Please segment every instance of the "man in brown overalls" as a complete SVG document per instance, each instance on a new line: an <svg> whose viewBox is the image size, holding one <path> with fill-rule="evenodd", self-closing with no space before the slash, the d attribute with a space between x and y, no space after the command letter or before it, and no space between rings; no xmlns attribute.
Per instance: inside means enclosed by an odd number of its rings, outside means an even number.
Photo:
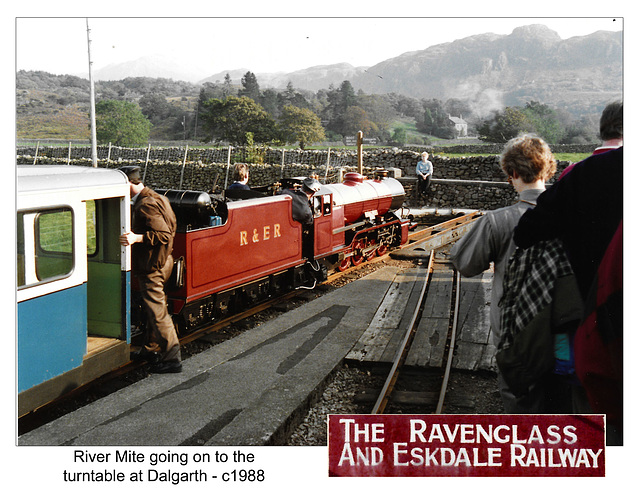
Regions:
<svg viewBox="0 0 640 488"><path fill-rule="evenodd" d="M151 362L151 371L158 373L176 373L182 371L180 348L176 330L168 310L164 285L172 273L173 259L171 254L176 228L176 218L167 198L144 186L140 178L140 168L135 166L126 166L119 169L128 176L132 205L132 231L120 236L120 243L124 246L132 245L132 271L138 280L144 308L147 318L147 325L145 337L145 345L138 353L133 355L134 359L142 359Z"/></svg>

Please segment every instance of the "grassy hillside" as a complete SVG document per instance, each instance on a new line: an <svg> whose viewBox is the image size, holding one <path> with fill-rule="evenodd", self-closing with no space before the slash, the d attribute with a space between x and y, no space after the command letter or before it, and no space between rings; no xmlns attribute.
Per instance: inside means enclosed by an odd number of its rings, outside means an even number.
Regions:
<svg viewBox="0 0 640 488"><path fill-rule="evenodd" d="M38 139L86 139L90 137L89 120L89 115L83 110L75 106L67 106L57 108L48 112L42 111L41 113L22 116L17 116L16 123L17 138Z"/></svg>
<svg viewBox="0 0 640 488"><path fill-rule="evenodd" d="M89 111L88 104L80 103L67 104L62 102L62 98L54 93L40 90L18 90L16 97L16 129L18 138L38 139L42 138L59 139L85 139L90 137L89 118Z"/></svg>

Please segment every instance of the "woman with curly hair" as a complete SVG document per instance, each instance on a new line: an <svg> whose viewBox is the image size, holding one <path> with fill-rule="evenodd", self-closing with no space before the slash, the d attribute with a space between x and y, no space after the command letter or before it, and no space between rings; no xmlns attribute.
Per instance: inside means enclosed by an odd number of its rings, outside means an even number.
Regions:
<svg viewBox="0 0 640 488"><path fill-rule="evenodd" d="M494 274L491 297L490 316L493 343L497 346L501 335L500 326L500 309L499 302L503 295L503 281L508 262L516 247L513 238L514 229L525 211L535 206L538 196L545 191L545 182L555 174L557 165L553 154L545 141L536 135L526 134L510 140L506 145L501 156L501 166L509 182L518 194L518 201L510 206L490 211L477 220L470 230L451 249L451 261L463 276L471 277L480 274L494 264ZM498 380L506 413L540 413L539 394L518 400L510 391L499 373Z"/></svg>

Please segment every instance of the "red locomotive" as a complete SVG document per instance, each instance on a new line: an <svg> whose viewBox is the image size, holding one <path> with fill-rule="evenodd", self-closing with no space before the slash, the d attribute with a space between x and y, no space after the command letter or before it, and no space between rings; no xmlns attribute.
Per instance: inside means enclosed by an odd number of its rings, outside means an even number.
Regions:
<svg viewBox="0 0 640 488"><path fill-rule="evenodd" d="M267 196L254 190L245 194L253 198L234 201L194 191L158 190L170 199L179 222L172 252L177 265L167 291L170 309L181 333L242 310L271 297L299 287L312 287L326 279L328 270L337 267L342 270L377 255L383 255L389 247L407 242L410 222L392 212L401 207L406 192L398 181L381 172L373 179L366 179L356 173L346 173L343 183L322 185L312 198L313 225L304 226L292 218L292 197L285 194ZM280 182L284 187L300 185L303 179L292 178Z"/></svg>

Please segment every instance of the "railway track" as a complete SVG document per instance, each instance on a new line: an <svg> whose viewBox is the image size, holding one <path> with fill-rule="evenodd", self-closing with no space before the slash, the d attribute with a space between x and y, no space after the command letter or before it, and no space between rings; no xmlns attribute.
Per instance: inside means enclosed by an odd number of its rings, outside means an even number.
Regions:
<svg viewBox="0 0 640 488"><path fill-rule="evenodd" d="M421 284L420 297L413 311L411 320L405 332L404 337L395 353L394 359L384 384L372 409L371 414L383 414L393 396L395 386L406 358L409 354L425 302L425 298L429 288L434 265L434 251L431 249L426 273ZM446 358L441 367L441 379L436 407L434 413L438 414L443 412L456 344L455 343L457 334L460 299L460 274L454 270L454 284L452 298L452 310L449 324L444 357Z"/></svg>

